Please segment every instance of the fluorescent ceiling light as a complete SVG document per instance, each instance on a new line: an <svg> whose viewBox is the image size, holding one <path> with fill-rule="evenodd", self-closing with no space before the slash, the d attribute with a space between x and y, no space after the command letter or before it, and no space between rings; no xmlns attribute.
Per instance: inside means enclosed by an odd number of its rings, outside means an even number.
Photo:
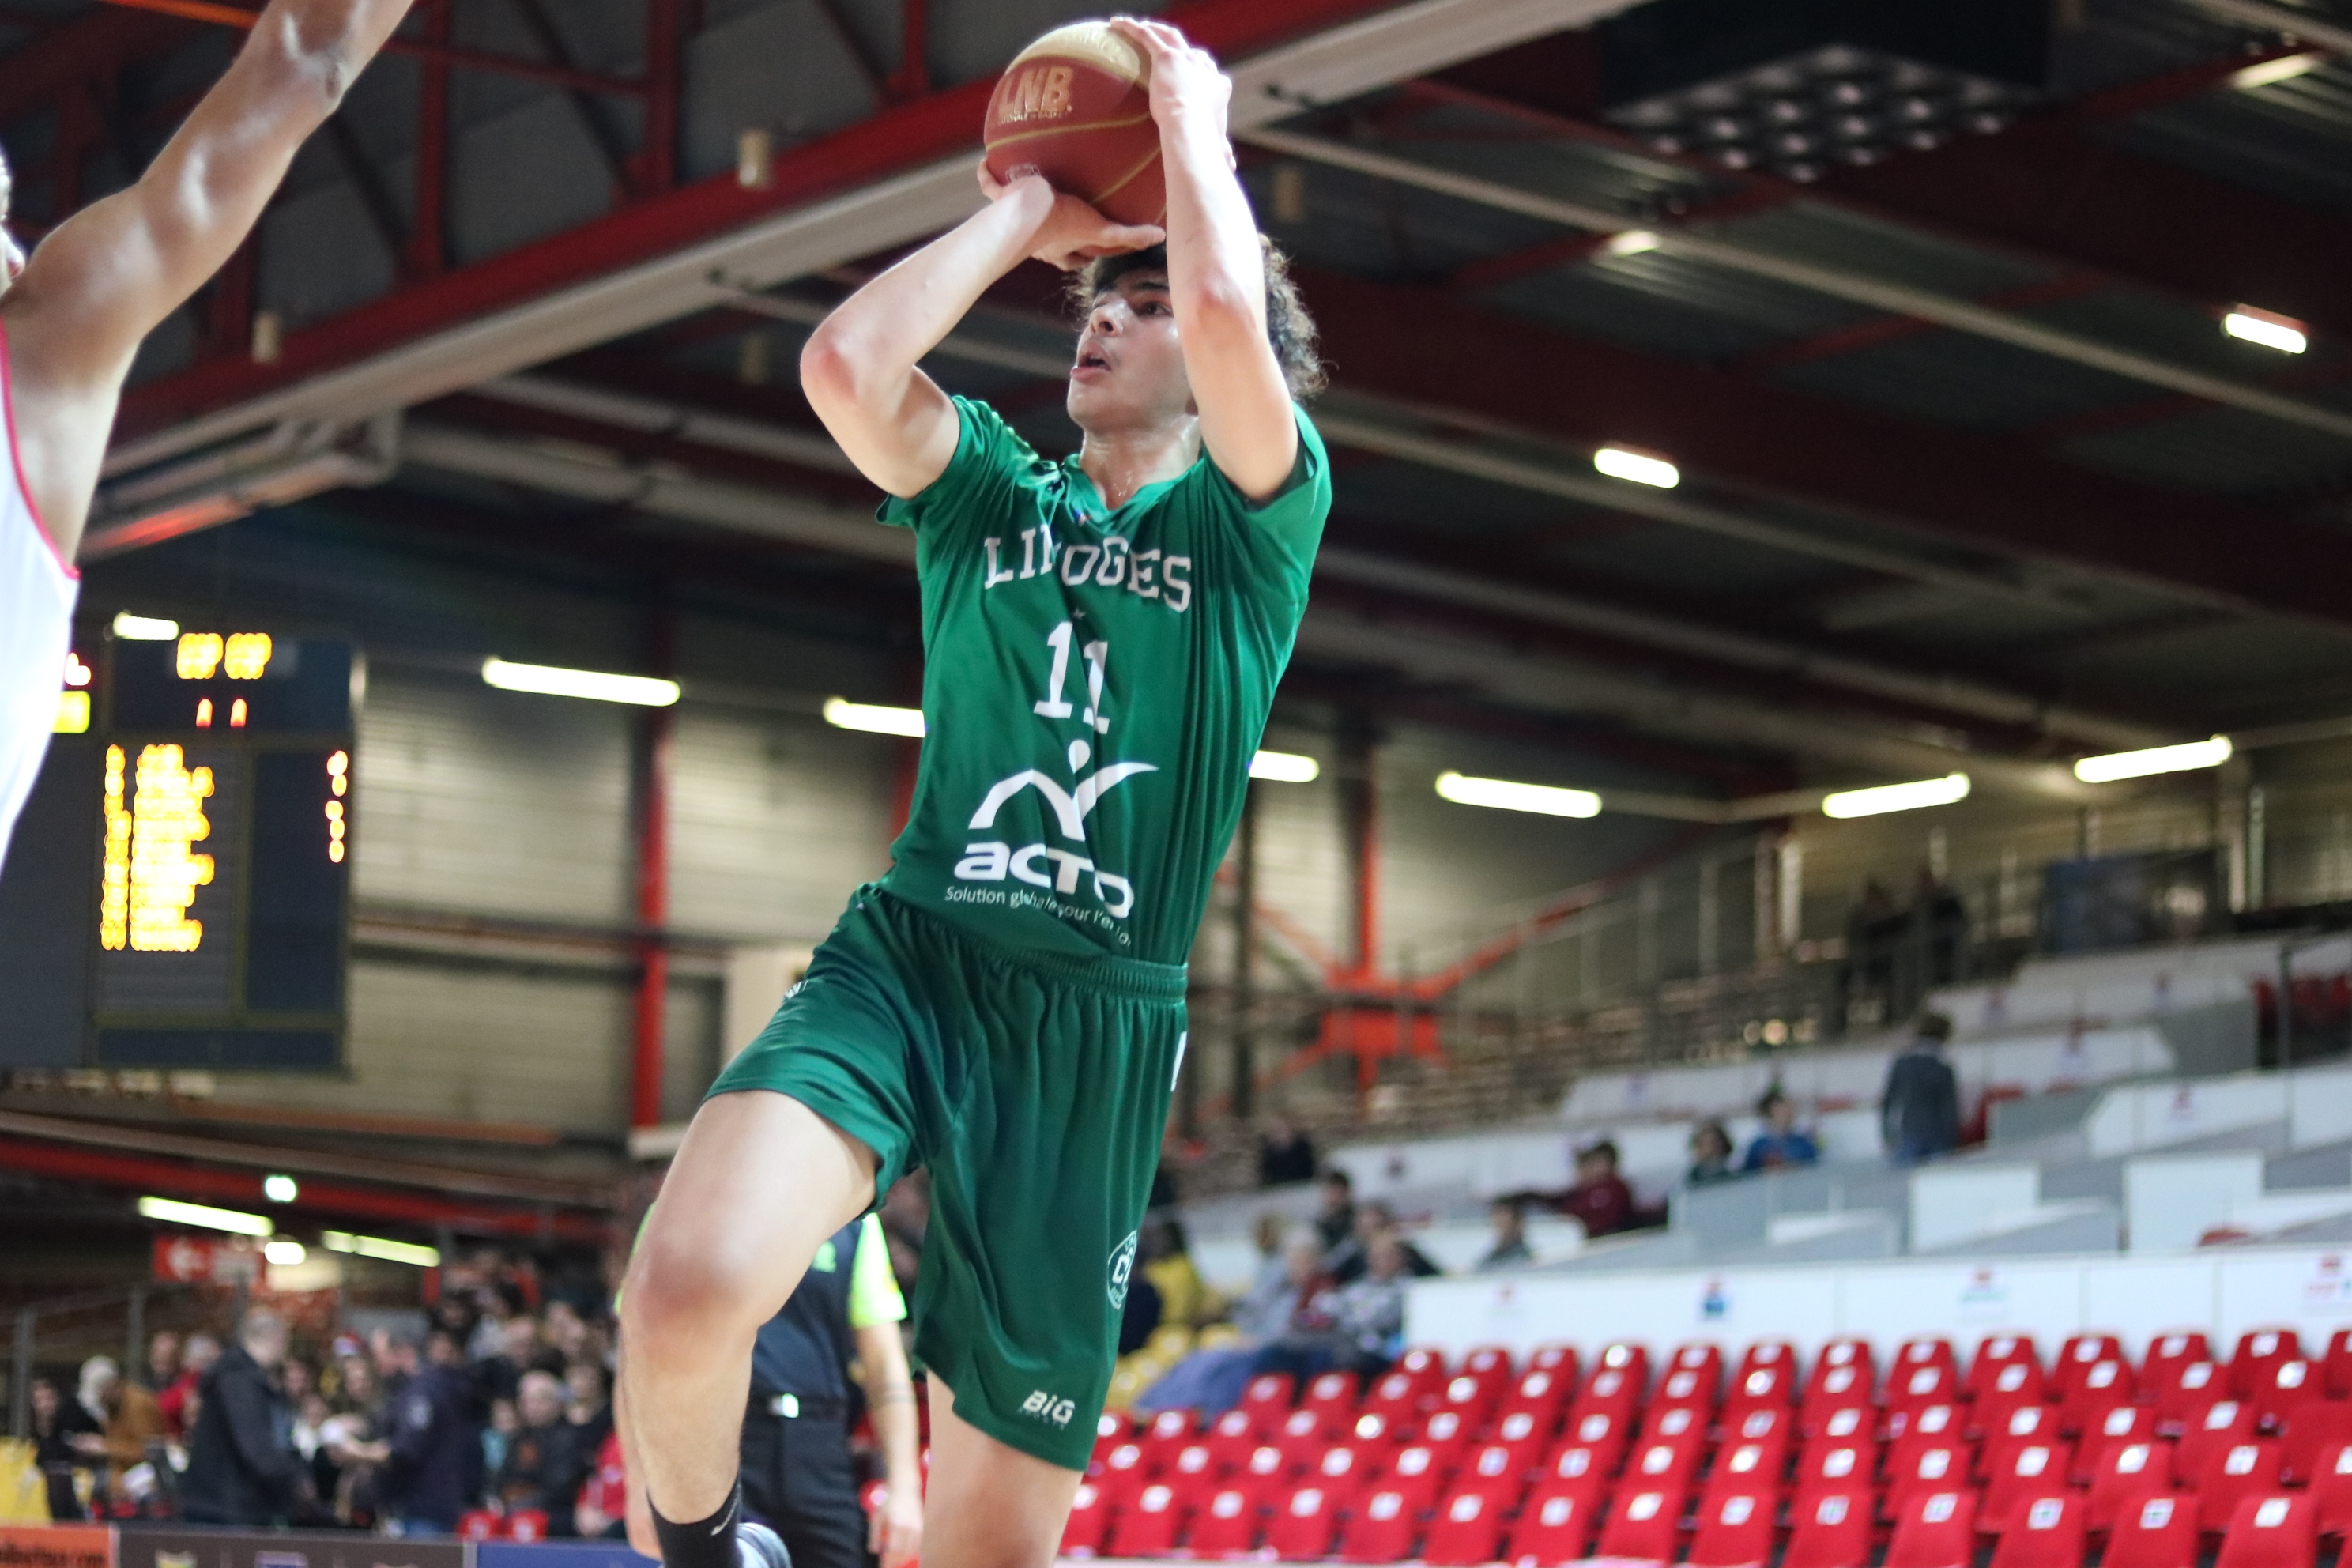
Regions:
<svg viewBox="0 0 2352 1568"><path fill-rule="evenodd" d="M2285 353L2300 354L2307 351L2307 336L2298 323L2274 314L2242 306L2227 313L2223 321L2225 331L2231 336Z"/></svg>
<svg viewBox="0 0 2352 1568"><path fill-rule="evenodd" d="M491 657L483 664L482 676L487 684L503 689L655 707L668 707L678 701L682 691L676 680L512 662Z"/></svg>
<svg viewBox="0 0 2352 1568"><path fill-rule="evenodd" d="M274 1173L264 1177L263 1191L265 1198L273 1203L292 1204L299 1196L299 1184L293 1176L281 1173Z"/></svg>
<svg viewBox="0 0 2352 1568"><path fill-rule="evenodd" d="M1438 795L1456 804L1579 818L1597 816L1601 808L1601 796L1591 791L1466 776L1450 770L1440 774L1434 784Z"/></svg>
<svg viewBox="0 0 2352 1568"><path fill-rule="evenodd" d="M173 620L137 616L126 611L118 614L112 624L113 634L119 638L126 640L152 641L175 641L180 634L179 623Z"/></svg>
<svg viewBox="0 0 2352 1568"><path fill-rule="evenodd" d="M1249 770L1250 778L1288 783L1310 783L1319 775L1319 765L1313 757L1261 750L1255 753Z"/></svg>
<svg viewBox="0 0 2352 1568"><path fill-rule="evenodd" d="M275 1233L276 1222L265 1216L150 1195L138 1198L136 1211L143 1217L171 1223L266 1238Z"/></svg>
<svg viewBox="0 0 2352 1568"><path fill-rule="evenodd" d="M2074 765L2075 775L2084 783L2098 783L2219 766L2232 755L2233 747L2228 737L2217 735L2206 741L2084 758Z"/></svg>
<svg viewBox="0 0 2352 1568"><path fill-rule="evenodd" d="M262 1248L264 1258L268 1264L278 1267L290 1267L301 1264L307 1258L307 1249L298 1241L283 1238L267 1241Z"/></svg>
<svg viewBox="0 0 2352 1568"><path fill-rule="evenodd" d="M1622 232L1611 237L1604 247L1611 256L1628 257L1658 249L1661 243L1660 237L1654 232L1641 229Z"/></svg>
<svg viewBox="0 0 2352 1568"><path fill-rule="evenodd" d="M919 709L858 703L835 697L825 700L821 711L827 723L848 730L919 739L926 733L924 716Z"/></svg>
<svg viewBox="0 0 2352 1568"><path fill-rule="evenodd" d="M1602 447L1594 454L1593 463L1596 469L1606 476L1663 489L1672 489L1677 487L1681 478L1678 468L1672 463L1658 458L1612 446Z"/></svg>
<svg viewBox="0 0 2352 1568"><path fill-rule="evenodd" d="M383 1238L327 1230L322 1236L322 1244L328 1250L426 1268L438 1267L441 1255L436 1247Z"/></svg>
<svg viewBox="0 0 2352 1568"><path fill-rule="evenodd" d="M2269 85L2305 75L2324 63L2326 57L2325 50L2308 49L2298 53L2245 67L2228 78L2230 87L2240 89L2249 89Z"/></svg>
<svg viewBox="0 0 2352 1568"><path fill-rule="evenodd" d="M1829 794L1821 805L1824 816L1843 819L1955 804L1969 795L1971 783L1966 773L1955 773L1942 778L1884 785Z"/></svg>

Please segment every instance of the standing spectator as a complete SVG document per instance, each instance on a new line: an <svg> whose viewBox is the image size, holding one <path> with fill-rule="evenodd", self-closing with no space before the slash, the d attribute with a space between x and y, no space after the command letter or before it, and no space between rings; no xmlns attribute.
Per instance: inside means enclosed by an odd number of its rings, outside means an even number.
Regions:
<svg viewBox="0 0 2352 1568"><path fill-rule="evenodd" d="M178 1371L171 1384L157 1393L157 1404L166 1421L168 1435L174 1441L184 1440L192 1427L188 1405L195 1396L203 1379L221 1356L220 1342L208 1333L190 1333L178 1357Z"/></svg>
<svg viewBox="0 0 2352 1568"><path fill-rule="evenodd" d="M396 1335L386 1342L394 1362L386 1370L404 1377L390 1405L384 1437L363 1455L380 1465L376 1492L391 1534L448 1533L478 1489L482 1458L472 1416L474 1391L464 1364L461 1345L446 1329L436 1324L426 1335L424 1364L419 1365L415 1338Z"/></svg>
<svg viewBox="0 0 2352 1568"><path fill-rule="evenodd" d="M374 1363L363 1352L352 1351L339 1361L340 1392L331 1415L320 1428L320 1447L312 1465L321 1498L332 1498L334 1517L341 1523L357 1528L373 1528L379 1515L376 1490L377 1468L383 1458L377 1440L382 1429L383 1399Z"/></svg>
<svg viewBox="0 0 2352 1568"><path fill-rule="evenodd" d="M175 1331L161 1330L151 1336L145 1367L138 1381L149 1393L159 1394L174 1382L179 1374L182 1352L182 1338Z"/></svg>
<svg viewBox="0 0 2352 1568"><path fill-rule="evenodd" d="M593 1458L601 1450L605 1437L614 1429L611 1407L609 1375L600 1362L583 1358L571 1363L565 1377L567 1405L564 1417L575 1429L583 1454Z"/></svg>
<svg viewBox="0 0 2352 1568"><path fill-rule="evenodd" d="M1695 1187L1723 1182L1738 1174L1732 1164L1734 1144L1727 1131L1719 1121L1710 1120L1701 1123L1694 1130L1689 1145L1692 1163L1686 1174L1686 1184Z"/></svg>
<svg viewBox="0 0 2352 1568"><path fill-rule="evenodd" d="M516 1408L520 1421L507 1446L503 1460L491 1483L491 1494L505 1513L537 1509L547 1516L549 1535L568 1537L573 1534L572 1503L578 1489L590 1475L593 1453L582 1451L579 1433L565 1417L563 1385L553 1374L537 1368L522 1374Z"/></svg>
<svg viewBox="0 0 2352 1568"><path fill-rule="evenodd" d="M113 1361L100 1355L84 1363L80 1378L82 1403L101 1423L110 1496L120 1491L124 1473L147 1460L148 1444L163 1438L166 1429L154 1395L143 1387L121 1378Z"/></svg>
<svg viewBox="0 0 2352 1568"><path fill-rule="evenodd" d="M1741 1166L1749 1173L1814 1164L1819 1161L1819 1146L1811 1136L1796 1129L1796 1102L1776 1083L1767 1089L1757 1107L1766 1124L1749 1146Z"/></svg>
<svg viewBox="0 0 2352 1568"><path fill-rule="evenodd" d="M1533 1262L1533 1255L1527 1239L1524 1212L1521 1203L1514 1196L1496 1200L1490 1207L1490 1223L1493 1229L1494 1242L1488 1252L1475 1264L1475 1270L1482 1272L1523 1266Z"/></svg>
<svg viewBox="0 0 2352 1568"><path fill-rule="evenodd" d="M519 1311L503 1321L499 1353L477 1363L475 1370L482 1405L517 1400L521 1378L529 1370L553 1370L545 1364L537 1320Z"/></svg>
<svg viewBox="0 0 2352 1568"><path fill-rule="evenodd" d="M91 1469L103 1457L103 1444L88 1415L77 1402L66 1400L55 1382L45 1377L33 1379L28 1388L36 1464L46 1482L49 1512L53 1521L67 1522L83 1521L85 1514L74 1480L75 1471Z"/></svg>
<svg viewBox="0 0 2352 1568"><path fill-rule="evenodd" d="M1315 1145L1306 1133L1285 1115L1278 1113L1270 1117L1259 1141L1257 1155L1260 1187L1271 1187L1313 1181L1318 1163Z"/></svg>
<svg viewBox="0 0 2352 1568"><path fill-rule="evenodd" d="M291 1422L274 1378L288 1349L288 1329L282 1319L264 1309L247 1311L236 1343L224 1350L198 1389L199 1411L189 1439L189 1465L181 1485L183 1516L190 1522L249 1525L282 1522L292 1517L310 1494L307 1469L288 1441Z"/></svg>
<svg viewBox="0 0 2352 1568"><path fill-rule="evenodd" d="M1334 1167L1327 1170L1322 1177L1320 1204L1313 1223L1327 1253L1339 1247L1354 1232L1356 1217L1351 1179L1344 1169Z"/></svg>
<svg viewBox="0 0 2352 1568"><path fill-rule="evenodd" d="M1883 1139L1896 1163L1913 1165L1951 1151L1958 1142L1958 1109L1956 1074L1942 1054L1952 1029L1949 1018L1931 1012L1918 1019L1911 1044L1891 1064L1881 1103Z"/></svg>

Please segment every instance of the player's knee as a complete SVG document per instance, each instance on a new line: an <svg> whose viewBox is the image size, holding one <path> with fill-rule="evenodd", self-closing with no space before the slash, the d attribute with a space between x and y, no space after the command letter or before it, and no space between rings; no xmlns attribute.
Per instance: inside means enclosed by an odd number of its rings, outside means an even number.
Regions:
<svg viewBox="0 0 2352 1568"><path fill-rule="evenodd" d="M773 1313L778 1303L768 1300L772 1265L752 1247L732 1244L724 1237L666 1237L649 1236L632 1263L621 1304L624 1332L637 1343L675 1344L695 1342L748 1322L755 1327Z"/></svg>

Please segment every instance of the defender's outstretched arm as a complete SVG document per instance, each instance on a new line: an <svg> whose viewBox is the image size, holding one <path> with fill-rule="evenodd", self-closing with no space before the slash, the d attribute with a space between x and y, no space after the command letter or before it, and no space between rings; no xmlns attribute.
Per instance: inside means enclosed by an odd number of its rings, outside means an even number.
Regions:
<svg viewBox="0 0 2352 1568"><path fill-rule="evenodd" d="M960 426L950 400L917 364L955 328L990 286L1029 255L1069 270L1088 257L1148 247L1162 237L1158 228L1112 225L1082 201L1055 192L1035 175L997 186L982 170L982 185L992 199L986 207L862 287L819 325L804 347L801 363L803 391L830 433L865 476L888 494L911 499L938 479L954 456Z"/></svg>
<svg viewBox="0 0 2352 1568"><path fill-rule="evenodd" d="M116 400L140 341L224 265L250 231L304 139L335 110L348 86L404 16L410 0L271 0L236 59L135 184L69 217L41 244L0 306L8 333L20 446L33 497L62 552L70 559L93 491Z"/></svg>
<svg viewBox="0 0 2352 1568"><path fill-rule="evenodd" d="M1286 383L1267 336L1265 264L1255 221L1234 170L1225 120L1232 86L1207 52L1192 47L1180 31L1163 23L1120 17L1111 26L1147 54L1151 67L1150 102L1160 130L1167 193L1168 268L1171 297L1205 449L1217 467L1246 497L1264 500L1281 489L1296 464L1298 437Z"/></svg>

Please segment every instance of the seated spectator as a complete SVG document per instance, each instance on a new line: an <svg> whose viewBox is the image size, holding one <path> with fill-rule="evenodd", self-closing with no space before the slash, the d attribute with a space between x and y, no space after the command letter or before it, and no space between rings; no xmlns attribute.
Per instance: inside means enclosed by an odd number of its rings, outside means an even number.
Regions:
<svg viewBox="0 0 2352 1568"><path fill-rule="evenodd" d="M1194 1330L1219 1317L1222 1305L1198 1272L1181 1222L1171 1217L1149 1221L1142 1229L1139 1246L1140 1267L1160 1296L1162 1322Z"/></svg>
<svg viewBox="0 0 2352 1568"><path fill-rule="evenodd" d="M236 1343L225 1348L198 1389L198 1414L188 1441L189 1463L181 1485L183 1516L190 1522L257 1526L289 1521L311 1495L307 1468L289 1444L290 1416L276 1386L275 1375L287 1352L289 1334L285 1321L271 1311L258 1308L247 1312Z"/></svg>
<svg viewBox="0 0 2352 1568"><path fill-rule="evenodd" d="M1690 1142L1691 1164L1686 1174L1686 1184L1696 1187L1728 1180L1738 1173L1731 1165L1735 1149L1730 1135L1720 1121L1711 1120L1701 1123L1693 1131Z"/></svg>
<svg viewBox="0 0 2352 1568"><path fill-rule="evenodd" d="M99 1355L84 1363L80 1376L80 1403L100 1426L110 1496L120 1494L125 1473L148 1460L148 1444L163 1440L166 1428L154 1395L143 1387L121 1378L112 1359Z"/></svg>
<svg viewBox="0 0 2352 1568"><path fill-rule="evenodd" d="M1392 1229L1377 1234L1369 1245L1366 1273L1339 1292L1332 1312L1337 1341L1332 1364L1340 1370L1352 1371L1367 1381L1386 1371L1401 1351L1404 1312L1404 1287L1411 1275L1407 1245Z"/></svg>
<svg viewBox="0 0 2352 1568"><path fill-rule="evenodd" d="M1575 1181L1568 1190L1553 1199L1559 1212L1581 1223L1588 1237L1597 1237L1639 1227L1649 1220L1638 1208L1632 1189L1620 1173L1620 1152L1612 1141L1604 1139L1578 1152L1575 1161Z"/></svg>
<svg viewBox="0 0 2352 1568"><path fill-rule="evenodd" d="M1309 1137L1286 1116L1278 1113L1269 1118L1259 1142L1257 1154L1259 1186L1271 1187L1313 1181L1318 1163L1316 1148Z"/></svg>
<svg viewBox="0 0 2352 1568"><path fill-rule="evenodd" d="M174 1441L184 1441L193 1426L193 1414L187 1406L194 1396L205 1373L209 1372L222 1352L218 1340L207 1333L198 1332L188 1335L177 1359L178 1370L171 1384L157 1393L157 1404L166 1422L168 1436Z"/></svg>
<svg viewBox="0 0 2352 1568"><path fill-rule="evenodd" d="M1766 1124L1749 1146L1741 1166L1746 1173L1814 1164L1819 1161L1819 1147L1811 1136L1796 1129L1796 1107L1794 1101L1776 1084L1768 1089L1757 1107Z"/></svg>
<svg viewBox="0 0 2352 1568"><path fill-rule="evenodd" d="M541 1342L538 1320L520 1311L506 1319L501 1327L499 1352L476 1363L475 1373L483 1405L517 1398L522 1375L532 1370L560 1371L561 1364Z"/></svg>
<svg viewBox="0 0 2352 1568"><path fill-rule="evenodd" d="M148 1348L146 1367L138 1381L151 1394L160 1394L175 1381L180 1372L182 1339L178 1332L163 1329L152 1335Z"/></svg>
<svg viewBox="0 0 2352 1568"><path fill-rule="evenodd" d="M1338 1286L1350 1285L1368 1270L1370 1245L1375 1237L1398 1230L1398 1219L1392 1208L1383 1201L1374 1200L1355 1206L1352 1234L1324 1259L1323 1269ZM1414 1277L1430 1277L1441 1271L1415 1246L1399 1237L1408 1268Z"/></svg>
<svg viewBox="0 0 2352 1568"><path fill-rule="evenodd" d="M1169 1408L1196 1409L1213 1416L1237 1405L1250 1379L1275 1363L1279 1347L1302 1327L1301 1312L1310 1301L1328 1292L1328 1281L1319 1273L1322 1251L1313 1233L1294 1237L1283 1255L1278 1285L1269 1289L1265 1278L1235 1305L1232 1321L1240 1339L1233 1344L1192 1352L1140 1396L1133 1407L1143 1415ZM1318 1317L1305 1326L1314 1334L1328 1329L1328 1319Z"/></svg>
<svg viewBox="0 0 2352 1568"><path fill-rule="evenodd" d="M609 1377L600 1362L584 1359L574 1361L566 1372L565 1382L567 1395L566 1418L575 1429L582 1454L595 1455L614 1428L609 1393Z"/></svg>
<svg viewBox="0 0 2352 1568"><path fill-rule="evenodd" d="M548 1515L550 1535L569 1536L574 1533L572 1510L575 1495L591 1472L592 1451L583 1452L578 1430L565 1418L564 1385L551 1373L534 1369L520 1378L517 1405L519 1423L492 1481L492 1495L505 1513L535 1509Z"/></svg>
<svg viewBox="0 0 2352 1568"><path fill-rule="evenodd" d="M1117 1352L1120 1357L1131 1354L1146 1346L1163 1321L1163 1305L1157 1288L1143 1268L1130 1265L1123 1299L1119 1304L1120 1319Z"/></svg>
<svg viewBox="0 0 2352 1568"><path fill-rule="evenodd" d="M1352 1181L1345 1170L1335 1167L1326 1170L1322 1178L1319 1206L1312 1221L1327 1252L1339 1247L1353 1232L1355 1218Z"/></svg>
<svg viewBox="0 0 2352 1568"><path fill-rule="evenodd" d="M1523 1207L1517 1198L1504 1198L1494 1202L1489 1210L1494 1239L1490 1250L1475 1264L1475 1270L1482 1272L1519 1267L1533 1263L1533 1255L1528 1244Z"/></svg>

